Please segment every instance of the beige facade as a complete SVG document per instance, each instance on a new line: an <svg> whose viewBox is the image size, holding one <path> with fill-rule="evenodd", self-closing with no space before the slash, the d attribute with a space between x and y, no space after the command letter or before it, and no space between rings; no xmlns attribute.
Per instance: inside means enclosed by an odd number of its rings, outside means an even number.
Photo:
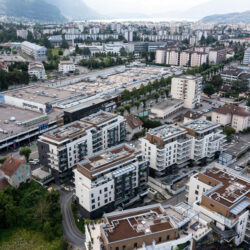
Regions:
<svg viewBox="0 0 250 250"><path fill-rule="evenodd" d="M157 49L156 52L156 57L155 62L158 64L165 64L166 62L166 50L164 49Z"/></svg>

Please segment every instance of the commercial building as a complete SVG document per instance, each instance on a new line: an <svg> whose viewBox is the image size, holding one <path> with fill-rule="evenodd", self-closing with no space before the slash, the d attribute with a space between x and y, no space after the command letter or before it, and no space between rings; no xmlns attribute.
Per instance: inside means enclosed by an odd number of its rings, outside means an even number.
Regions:
<svg viewBox="0 0 250 250"><path fill-rule="evenodd" d="M8 157L0 167L0 181L1 183L5 182L7 187L7 185L9 185L14 186L12 187L18 188L21 183L25 183L26 181L30 180L31 176L30 171L30 166L21 160L16 158L10 157L9 159Z"/></svg>
<svg viewBox="0 0 250 250"><path fill-rule="evenodd" d="M186 108L193 109L200 106L200 95L202 78L199 76L185 75L181 75L181 76L173 78L171 84L171 94L172 98L185 101L184 102L184 107Z"/></svg>
<svg viewBox="0 0 250 250"><path fill-rule="evenodd" d="M28 73L30 76L34 76L38 79L46 79L47 77L47 75L46 75L44 66L42 62L35 62L33 63L29 63L28 69Z"/></svg>
<svg viewBox="0 0 250 250"><path fill-rule="evenodd" d="M46 60L47 49L45 47L32 43L26 41L22 43L21 46L22 53L23 53L35 59L40 61L42 60Z"/></svg>
<svg viewBox="0 0 250 250"><path fill-rule="evenodd" d="M141 149L149 163L151 177L157 177L164 176L172 173L175 168L179 168L191 164L200 164L200 163L213 160L216 155L222 150L225 136L221 134L222 130L217 129L221 126L203 119L198 119L179 126L171 125L164 125L154 129L150 129L146 135L146 137L141 139Z"/></svg>
<svg viewBox="0 0 250 250"><path fill-rule="evenodd" d="M60 61L60 63L58 65L58 71L64 74L71 73L73 73L76 69L75 64L71 61Z"/></svg>
<svg viewBox="0 0 250 250"><path fill-rule="evenodd" d="M224 126L229 125L230 125L234 128L237 133L246 129L250 126L250 113L247 108L242 107L233 105L225 105L212 111L212 122L220 124Z"/></svg>
<svg viewBox="0 0 250 250"><path fill-rule="evenodd" d="M112 212L104 215L104 222L100 227L101 245L104 249L109 250L113 249L117 250L128 249L128 250L137 249L143 250L150 249L177 249L184 246L189 250L195 249L199 241L211 231L208 227L206 222L199 218L199 213L195 211L188 205L184 203L181 203L176 206L168 206L165 208L160 204L149 205L147 206L120 211Z"/></svg>
<svg viewBox="0 0 250 250"><path fill-rule="evenodd" d="M38 144L38 148L40 163L45 166L49 166L56 181L62 183L68 180L72 177L72 170L85 156L89 157L103 150L111 147L125 141L126 135L126 120L121 116L106 112L101 111L91 115L80 120L63 126L50 131L39 137Z"/></svg>
<svg viewBox="0 0 250 250"><path fill-rule="evenodd" d="M188 186L188 203L192 205L195 210L200 212L200 217L210 223L212 229L217 233L220 241L225 241L226 243L233 242L237 246L241 244L244 240L249 242L250 238L250 232L249 228L250 220L249 214L250 196L250 184L249 179L240 175L235 171L227 167L217 164L207 167L203 172L195 174L191 177Z"/></svg>
<svg viewBox="0 0 250 250"><path fill-rule="evenodd" d="M123 144L100 152L92 157L85 157L82 161L78 163L76 168L74 171L75 176L74 180L75 186L75 194L84 216L93 219L102 217L103 213L112 211L119 207L123 208L140 199L147 194L148 170L148 163L144 158L141 152L137 151L133 148L125 144Z"/></svg>
<svg viewBox="0 0 250 250"><path fill-rule="evenodd" d="M219 64L226 60L227 50L224 48L218 48L216 49L210 49L209 54L209 63L212 64Z"/></svg>
<svg viewBox="0 0 250 250"><path fill-rule="evenodd" d="M250 61L250 47L246 49L244 54L243 63L245 65L249 65Z"/></svg>

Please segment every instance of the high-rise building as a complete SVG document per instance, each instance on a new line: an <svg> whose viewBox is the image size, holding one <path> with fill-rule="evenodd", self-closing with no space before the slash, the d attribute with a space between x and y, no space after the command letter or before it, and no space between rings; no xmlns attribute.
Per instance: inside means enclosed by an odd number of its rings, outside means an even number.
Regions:
<svg viewBox="0 0 250 250"><path fill-rule="evenodd" d="M104 150L92 157L85 157L83 161L79 162L76 169L74 170L75 176L74 180L75 184L75 194L83 215L89 218L100 218L104 212L110 212L114 210L118 207L124 208L130 205L137 200L140 201L147 193L148 171L148 163L145 159L142 153L125 144L122 144L107 150Z"/></svg>
<svg viewBox="0 0 250 250"><path fill-rule="evenodd" d="M227 51L225 48L214 48L216 49L211 49L209 52L209 63L212 64L219 64L221 63L226 59Z"/></svg>
<svg viewBox="0 0 250 250"><path fill-rule="evenodd" d="M156 51L155 63L156 62L158 64L165 64L166 62L166 49L164 48L158 48Z"/></svg>
<svg viewBox="0 0 250 250"><path fill-rule="evenodd" d="M244 54L243 63L243 64L248 65L250 62L250 47L248 48L247 48Z"/></svg>
<svg viewBox="0 0 250 250"><path fill-rule="evenodd" d="M200 104L200 95L202 78L199 76L185 75L181 75L183 76L175 77L172 79L171 88L171 94L172 98L182 100L184 101L184 106L185 108L194 109L194 108L199 106Z"/></svg>
<svg viewBox="0 0 250 250"><path fill-rule="evenodd" d="M80 160L87 156L89 157L103 150L119 144L121 142L125 141L126 135L126 120L121 116L106 112L101 111L99 112L84 118L79 121L74 122L55 129L48 132L39 137L38 144L39 159L41 164L50 168L56 182L62 183L68 180L72 177L72 170Z"/></svg>

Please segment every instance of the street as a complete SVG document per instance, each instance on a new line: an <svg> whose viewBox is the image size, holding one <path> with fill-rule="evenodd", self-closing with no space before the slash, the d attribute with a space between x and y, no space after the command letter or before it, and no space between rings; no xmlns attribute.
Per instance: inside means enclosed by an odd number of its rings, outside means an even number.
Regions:
<svg viewBox="0 0 250 250"><path fill-rule="evenodd" d="M63 228L65 237L69 243L73 246L73 248L81 249L85 249L84 243L85 241L85 235L80 232L77 227L75 223L71 208L71 205L73 193L60 190L60 198L61 208L63 219Z"/></svg>

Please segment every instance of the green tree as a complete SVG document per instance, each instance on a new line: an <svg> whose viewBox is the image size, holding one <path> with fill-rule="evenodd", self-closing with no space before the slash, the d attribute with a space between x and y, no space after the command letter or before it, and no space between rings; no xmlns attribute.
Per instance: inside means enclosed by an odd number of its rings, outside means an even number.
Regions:
<svg viewBox="0 0 250 250"><path fill-rule="evenodd" d="M125 111L125 108L122 106L121 106L117 109L119 113L123 116Z"/></svg>
<svg viewBox="0 0 250 250"><path fill-rule="evenodd" d="M131 100L131 94L129 90L125 89L122 93L121 96L123 101L127 101Z"/></svg>
<svg viewBox="0 0 250 250"><path fill-rule="evenodd" d="M21 148L19 152L20 156L24 156L26 160L27 164L29 162L29 158L32 151L31 150L29 147L25 147Z"/></svg>
<svg viewBox="0 0 250 250"><path fill-rule="evenodd" d="M206 95L210 96L213 95L216 91L216 90L212 84L207 83L207 85L206 83L203 89L203 91Z"/></svg>
<svg viewBox="0 0 250 250"><path fill-rule="evenodd" d="M142 99L141 97L141 102L143 103L143 107L145 110L146 106L146 102L147 100L144 96Z"/></svg>
<svg viewBox="0 0 250 250"><path fill-rule="evenodd" d="M227 127L224 127L223 132L227 137L228 138L230 138L232 135L233 134L235 133L235 129L229 126L225 126Z"/></svg>
<svg viewBox="0 0 250 250"><path fill-rule="evenodd" d="M131 105L130 104L126 104L124 107L127 111L130 115L131 109Z"/></svg>
<svg viewBox="0 0 250 250"><path fill-rule="evenodd" d="M138 100L134 102L134 104L137 108L137 111L139 109L140 105L140 100L139 102Z"/></svg>
<svg viewBox="0 0 250 250"><path fill-rule="evenodd" d="M156 101L157 104L158 102L158 100L160 96L158 92L154 92L152 95L152 96Z"/></svg>

